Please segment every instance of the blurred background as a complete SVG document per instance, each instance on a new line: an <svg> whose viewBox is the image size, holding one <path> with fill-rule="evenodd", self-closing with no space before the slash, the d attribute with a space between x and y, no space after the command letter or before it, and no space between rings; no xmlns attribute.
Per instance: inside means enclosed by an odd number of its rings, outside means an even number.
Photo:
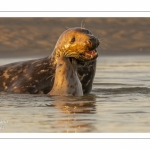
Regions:
<svg viewBox="0 0 150 150"><path fill-rule="evenodd" d="M50 55L61 33L68 28L76 27L80 27L82 23L83 25L96 36L100 39L101 44L98 50L100 56L107 55L115 56L122 55L150 55L150 18L117 18L119 17L113 18L87 18L89 17L83 18L55 18L0 18L0 58L21 57L40 57Z"/></svg>

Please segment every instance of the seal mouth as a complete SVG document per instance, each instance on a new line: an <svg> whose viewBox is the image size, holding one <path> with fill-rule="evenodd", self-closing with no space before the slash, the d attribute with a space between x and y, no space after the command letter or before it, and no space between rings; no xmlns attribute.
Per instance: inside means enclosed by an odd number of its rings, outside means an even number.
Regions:
<svg viewBox="0 0 150 150"><path fill-rule="evenodd" d="M95 59L98 57L98 54L96 50L91 50L93 51L85 51L84 55L85 53L85 57L89 58L90 60Z"/></svg>
<svg viewBox="0 0 150 150"><path fill-rule="evenodd" d="M82 61L88 61L96 59L98 57L98 53L95 48L94 50L86 51L82 53L79 54L80 59L79 57L79 59Z"/></svg>

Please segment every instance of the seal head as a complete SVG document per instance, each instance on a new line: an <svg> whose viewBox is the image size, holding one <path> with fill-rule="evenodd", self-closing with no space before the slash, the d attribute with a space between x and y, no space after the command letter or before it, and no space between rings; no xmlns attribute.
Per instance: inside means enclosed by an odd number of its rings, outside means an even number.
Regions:
<svg viewBox="0 0 150 150"><path fill-rule="evenodd" d="M76 27L78 28L71 28L62 33L62 34L58 40L55 48L58 50L58 49L62 51L65 57L72 57L78 60L79 63L85 63L85 62L93 60L97 58L98 57L98 53L97 53L96 49L99 45L99 40L90 32L86 29L84 28L80 28Z"/></svg>

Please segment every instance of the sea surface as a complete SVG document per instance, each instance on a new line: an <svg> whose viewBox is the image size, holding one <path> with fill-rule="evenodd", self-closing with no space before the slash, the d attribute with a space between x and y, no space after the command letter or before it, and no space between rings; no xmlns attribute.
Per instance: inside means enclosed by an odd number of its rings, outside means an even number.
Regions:
<svg viewBox="0 0 150 150"><path fill-rule="evenodd" d="M10 94L2 92L0 94L0 132L23 133L76 133L74 132L81 133L85 132L88 133L131 133L150 132L150 56L99 56L97 60L97 68L92 90L90 94L80 97L49 96L42 94ZM21 58L19 59L0 59L0 65L16 61L21 61L26 59Z"/></svg>

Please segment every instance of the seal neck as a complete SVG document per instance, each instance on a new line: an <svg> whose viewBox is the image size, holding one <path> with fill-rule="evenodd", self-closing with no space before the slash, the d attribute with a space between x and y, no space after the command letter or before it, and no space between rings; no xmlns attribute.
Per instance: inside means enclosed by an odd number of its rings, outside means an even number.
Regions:
<svg viewBox="0 0 150 150"><path fill-rule="evenodd" d="M58 51L55 47L54 49L50 56L48 56L48 57L51 61L53 65L56 65L57 63L57 51Z"/></svg>

